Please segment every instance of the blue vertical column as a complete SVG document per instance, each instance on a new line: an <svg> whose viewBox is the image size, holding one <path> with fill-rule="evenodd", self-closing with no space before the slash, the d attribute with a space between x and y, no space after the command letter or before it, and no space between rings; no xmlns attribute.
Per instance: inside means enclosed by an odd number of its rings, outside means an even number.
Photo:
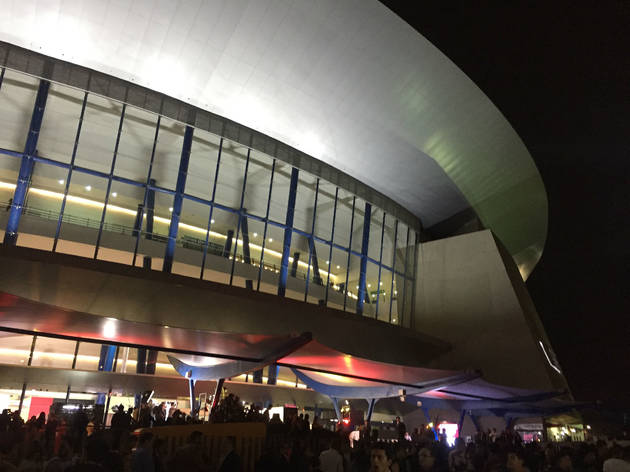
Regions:
<svg viewBox="0 0 630 472"><path fill-rule="evenodd" d="M369 243L370 224L371 216L371 204L366 202L365 207L364 222L362 239L361 254L359 280L358 298L357 301L356 310L357 314L363 314L363 310L366 292L366 282L367 262Z"/></svg>
<svg viewBox="0 0 630 472"><path fill-rule="evenodd" d="M98 369L99 371L112 372L114 363L116 348L116 346L112 345L102 345L100 353Z"/></svg>
<svg viewBox="0 0 630 472"><path fill-rule="evenodd" d="M186 126L184 137L175 194L174 198L171 222L169 228L169 233L165 253L163 267L163 272L171 273L173 261L179 224L183 203L183 196L185 189L194 130L191 126Z"/></svg>
<svg viewBox="0 0 630 472"><path fill-rule="evenodd" d="M25 147L21 163L17 182L5 231L4 240L4 244L9 245L16 245L18 234L18 228L32 174L34 163L33 157L36 151L40 131L48 95L50 84L48 81L40 80L38 91L33 111Z"/></svg>
<svg viewBox="0 0 630 472"><path fill-rule="evenodd" d="M293 168L292 170L288 200L283 245L278 291L278 296L284 297L286 292L286 288L288 273L289 256L291 244L294 215L299 173L298 168Z"/></svg>

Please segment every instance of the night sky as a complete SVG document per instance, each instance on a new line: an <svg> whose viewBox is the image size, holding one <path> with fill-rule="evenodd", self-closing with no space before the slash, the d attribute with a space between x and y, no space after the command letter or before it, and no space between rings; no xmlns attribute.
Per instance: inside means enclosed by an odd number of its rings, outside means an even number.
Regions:
<svg viewBox="0 0 630 472"><path fill-rule="evenodd" d="M383 2L434 44L474 81L503 113L521 137L536 162L546 187L549 203L549 227L547 243L541 261L528 280L527 285L576 399L581 400L600 400L615 406L630 405L630 36L630 1L592 2L591 7L582 7L580 2L565 3L553 0L518 5L514 2L496 2L495 8L480 7L478 2Z"/></svg>

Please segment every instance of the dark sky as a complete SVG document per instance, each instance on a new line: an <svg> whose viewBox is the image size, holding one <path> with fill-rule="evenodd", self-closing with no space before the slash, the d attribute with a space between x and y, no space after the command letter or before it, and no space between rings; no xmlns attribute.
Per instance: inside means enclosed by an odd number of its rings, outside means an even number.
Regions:
<svg viewBox="0 0 630 472"><path fill-rule="evenodd" d="M497 2L492 8L468 1L454 2L388 1L384 3L434 44L474 81L503 113L521 137L534 159L545 183L549 201L549 224L548 239L542 259L526 283L576 398L630 404L630 1L590 2L591 7L583 7L581 2L542 1L519 4L515 2Z"/></svg>

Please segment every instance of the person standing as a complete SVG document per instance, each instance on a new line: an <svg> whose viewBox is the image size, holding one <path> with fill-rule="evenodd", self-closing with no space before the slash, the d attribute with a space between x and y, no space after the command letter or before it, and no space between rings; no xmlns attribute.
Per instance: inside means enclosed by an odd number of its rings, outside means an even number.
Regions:
<svg viewBox="0 0 630 472"><path fill-rule="evenodd" d="M332 446L331 442L327 442L325 450L320 453L319 459L321 472L343 472L343 458L339 451Z"/></svg>

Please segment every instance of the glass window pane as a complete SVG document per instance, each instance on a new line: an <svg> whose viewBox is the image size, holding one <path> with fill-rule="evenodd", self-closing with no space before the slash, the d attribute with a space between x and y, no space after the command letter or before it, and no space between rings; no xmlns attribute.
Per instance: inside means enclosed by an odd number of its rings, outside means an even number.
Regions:
<svg viewBox="0 0 630 472"><path fill-rule="evenodd" d="M352 246L353 251L361 254L362 248L363 237L364 219L365 215L366 203L363 199L357 197L355 203L355 208L353 225Z"/></svg>
<svg viewBox="0 0 630 472"><path fill-rule="evenodd" d="M310 277L308 291L308 302L310 303L319 304L324 302L325 298L325 294L328 272L328 266L327 262L329 255L330 246L319 242L315 241L313 246L314 248L314 252L311 257L311 262Z"/></svg>
<svg viewBox="0 0 630 472"><path fill-rule="evenodd" d="M88 370L93 371L98 370L98 366L101 348L101 344L94 343L80 342L76 366L76 370Z"/></svg>
<svg viewBox="0 0 630 472"><path fill-rule="evenodd" d="M231 268L231 257L233 253L236 233L236 226L238 219L234 213L215 208L213 212L211 228L204 272L204 279L226 284L228 285ZM228 234L230 240L229 244L225 244L228 242Z"/></svg>
<svg viewBox="0 0 630 472"><path fill-rule="evenodd" d="M195 196L210 201L212 197L212 193L214 182L220 142L220 138L212 134L196 128L194 135L191 152L187 177L185 194ZM220 176L221 178L221 171L219 171Z"/></svg>
<svg viewBox="0 0 630 472"><path fill-rule="evenodd" d="M32 336L0 331L0 363L5 364L18 364L25 365L28 361L29 356L32 343Z"/></svg>
<svg viewBox="0 0 630 472"><path fill-rule="evenodd" d="M379 293L378 270L378 266L368 261L366 269L366 298L364 304L363 314L374 319L376 316L376 308L377 296ZM382 284L380 288L382 293ZM380 296L379 301L380 303Z"/></svg>
<svg viewBox="0 0 630 472"><path fill-rule="evenodd" d="M144 111L134 107L128 106L126 109L125 117L120 139L115 170L115 175L123 177L139 182L145 183L147 180L153 147L157 122L157 115Z"/></svg>
<svg viewBox="0 0 630 472"><path fill-rule="evenodd" d="M34 354L32 364L33 366L57 368L71 368L73 359L76 342L69 340L57 339L38 336L36 341Z"/></svg>
<svg viewBox="0 0 630 472"><path fill-rule="evenodd" d="M346 303L346 311L356 313L356 303L358 299L359 276L360 268L360 257L359 257L351 253L350 260L350 264L348 272L348 287L349 287L347 300Z"/></svg>
<svg viewBox="0 0 630 472"><path fill-rule="evenodd" d="M0 147L17 151L23 151L28 133L39 82L36 78L20 73L5 69L4 79L0 88Z"/></svg>
<svg viewBox="0 0 630 472"><path fill-rule="evenodd" d="M395 270L396 272L404 274L405 270L406 256L408 229L407 225L400 221L398 223L398 228L396 248L396 255Z"/></svg>
<svg viewBox="0 0 630 472"><path fill-rule="evenodd" d="M297 228L310 234L313 228L313 216L317 184L317 180L314 176L303 171L300 171L299 175L294 216L293 228Z"/></svg>
<svg viewBox="0 0 630 472"><path fill-rule="evenodd" d="M135 247L136 239L134 232L137 216L144 198L145 188L126 184L114 181L112 183L100 243L98 258L118 263L131 264Z"/></svg>
<svg viewBox="0 0 630 472"><path fill-rule="evenodd" d="M373 206L370 223L370 230L369 241L368 256L378 262L380 257L381 237L383 218L384 214L382 210Z"/></svg>
<svg viewBox="0 0 630 472"><path fill-rule="evenodd" d="M51 83L43 120L38 139L37 147L39 155L62 162L70 163L75 142L84 96L84 92L57 84Z"/></svg>
<svg viewBox="0 0 630 472"><path fill-rule="evenodd" d="M291 166L280 161L276 161L276 167L274 176L269 218L274 221L284 224L286 221L286 212L287 208L291 174L292 170Z"/></svg>
<svg viewBox="0 0 630 472"><path fill-rule="evenodd" d="M75 163L76 165L109 174L110 170L123 106L118 102L95 95L89 95L83 121Z"/></svg>
<svg viewBox="0 0 630 472"><path fill-rule="evenodd" d="M240 208L244 179L247 156L247 148L237 143L224 139L220 168L215 201L230 208L236 209Z"/></svg>
<svg viewBox="0 0 630 472"><path fill-rule="evenodd" d="M354 227L352 219L353 201L354 197L351 193L341 189L339 189L335 226L334 243L348 249L350 242L351 223Z"/></svg>
<svg viewBox="0 0 630 472"><path fill-rule="evenodd" d="M315 235L326 240L330 240L332 231L332 224L335 202L335 186L320 179L315 229Z"/></svg>
<svg viewBox="0 0 630 472"><path fill-rule="evenodd" d="M158 137L152 173L152 178L156 180L156 186L172 190L175 189L179 171L179 166L181 157L185 127L183 124L174 121L167 118L162 117Z"/></svg>
<svg viewBox="0 0 630 472"><path fill-rule="evenodd" d="M328 306L336 309L343 310L344 299L344 295L346 291L346 272L348 253L337 248L333 248L333 254L331 264L331 283L333 283L333 288L329 288L328 297Z"/></svg>
<svg viewBox="0 0 630 472"><path fill-rule="evenodd" d="M266 215L267 205L273 160L268 156L259 152L252 150L251 154L245 195L244 206L248 213L263 217Z"/></svg>
<svg viewBox="0 0 630 472"><path fill-rule="evenodd" d="M395 318L395 306L392 302L392 272L382 268L381 275L381 287L382 289L378 297L378 315L377 319L381 321L390 322L390 305L392 305L392 313Z"/></svg>
<svg viewBox="0 0 630 472"><path fill-rule="evenodd" d="M308 257L308 244L305 237L294 232L292 236L288 266L288 272L286 297L304 301L305 286L305 282Z"/></svg>
<svg viewBox="0 0 630 472"><path fill-rule="evenodd" d="M200 272L203 256L203 251L205 244L208 219L210 207L206 205L188 199L184 199L178 232L177 241L172 272L196 278L200 276Z"/></svg>
<svg viewBox="0 0 630 472"><path fill-rule="evenodd" d="M383 238L383 247L382 264L390 268L393 266L394 258L394 243L396 231L396 219L388 214L385 219L385 228Z"/></svg>
<svg viewBox="0 0 630 472"><path fill-rule="evenodd" d="M102 218L105 195L107 188L107 180L101 178L75 171L72 175L61 227L57 251L87 257L93 257L101 219Z"/></svg>
<svg viewBox="0 0 630 472"><path fill-rule="evenodd" d="M265 249L263 265L263 270L261 274L261 282L260 291L268 293L277 294L278 288L278 281L281 262L284 229L273 225L268 225L267 230L267 238L265 242Z"/></svg>
<svg viewBox="0 0 630 472"><path fill-rule="evenodd" d="M410 230L409 242L408 251L408 260L406 276L411 279L414 277L415 267L417 263L416 258L416 233L414 230Z"/></svg>
<svg viewBox="0 0 630 472"><path fill-rule="evenodd" d="M150 213L145 212L143 228L139 243L138 256L136 260L136 265L148 267L149 263L152 270L161 270L167 242L174 196L160 191L155 191L155 207L153 221L153 229L150 228L149 221Z"/></svg>
<svg viewBox="0 0 630 472"><path fill-rule="evenodd" d="M17 244L21 246L25 246L45 250L51 250L53 238L55 234L67 171L59 167L37 162L34 166L31 183L26 198L18 230L19 234Z"/></svg>

